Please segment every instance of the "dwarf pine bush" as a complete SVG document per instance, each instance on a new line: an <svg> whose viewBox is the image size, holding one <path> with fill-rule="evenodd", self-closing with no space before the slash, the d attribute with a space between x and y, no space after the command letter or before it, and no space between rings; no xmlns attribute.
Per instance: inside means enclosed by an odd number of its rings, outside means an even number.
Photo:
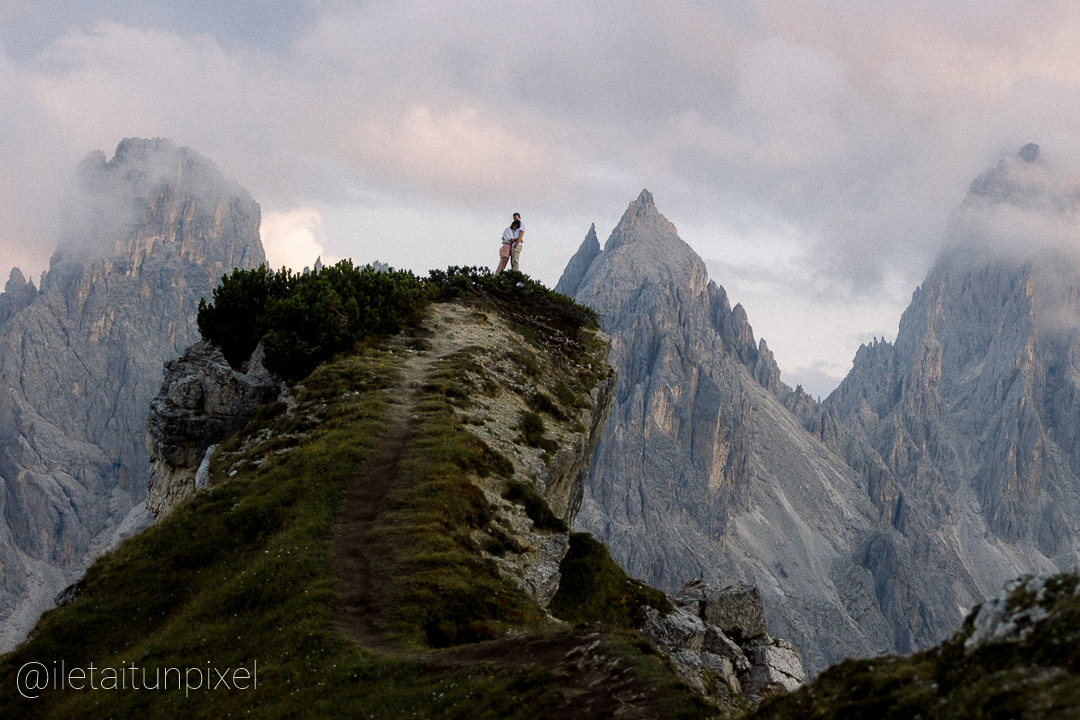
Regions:
<svg viewBox="0 0 1080 720"><path fill-rule="evenodd" d="M334 265L306 275L285 268L275 272L263 266L252 270L233 270L213 292L212 302L199 301L198 326L203 338L219 347L231 365L237 367L249 358L259 342L264 343L266 369L290 381L305 378L321 362L339 353L350 351L365 338L396 333L404 325L414 320L426 301L424 282L408 271L378 271L371 266L357 267L346 259Z"/></svg>

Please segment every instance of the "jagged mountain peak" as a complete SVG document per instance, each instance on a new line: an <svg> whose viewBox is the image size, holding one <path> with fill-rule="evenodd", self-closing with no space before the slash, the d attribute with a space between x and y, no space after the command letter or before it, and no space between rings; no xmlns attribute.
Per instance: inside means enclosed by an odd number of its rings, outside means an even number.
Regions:
<svg viewBox="0 0 1080 720"><path fill-rule="evenodd" d="M174 357L197 336L196 317L199 299L209 296L220 278L237 267L254 268L266 260L259 238L259 207L247 192L225 177L213 162L166 139L127 139L120 143L111 161L101 151L87 158L75 173L81 187L72 192L57 249L38 289L14 271L0 300L0 489L4 507L0 530L0 649L15 641L84 563L139 521L148 468L144 438L146 411L158 386L163 360Z"/></svg>
<svg viewBox="0 0 1080 720"><path fill-rule="evenodd" d="M1040 157L1040 149L1038 145L1034 143L1028 143L1019 150L1018 157L1025 162L1032 163L1038 161Z"/></svg>
<svg viewBox="0 0 1080 720"><path fill-rule="evenodd" d="M111 160L101 150L90 154L76 168L77 188L68 200L62 234L50 263L48 279L82 273L85 265L103 259L136 275L149 257L176 256L186 262L200 262L212 256L223 256L220 269L263 263L265 259L257 233L261 210L248 191L227 177L213 161L193 150L163 138L126 138L119 143ZM241 225L255 227L253 234L224 226L242 217ZM223 249L220 242L222 235L235 239Z"/></svg>
<svg viewBox="0 0 1080 720"><path fill-rule="evenodd" d="M643 189L637 198L630 203L606 244L604 251L608 252L628 243L642 240L658 242L674 240L681 242L678 237L676 227L658 211L652 195L647 189Z"/></svg>
<svg viewBox="0 0 1080 720"><path fill-rule="evenodd" d="M78 166L78 179L83 190L90 193L129 193L135 197L153 193L163 184L185 193L194 193L201 198L223 194L240 196L250 200L250 194L236 182L227 178L214 162L187 146L178 146L173 140L158 137L149 139L129 137L124 139L118 144L111 160L101 151L90 153Z"/></svg>
<svg viewBox="0 0 1080 720"><path fill-rule="evenodd" d="M780 381L780 372L769 349L755 340L745 309L739 303L732 309L725 289L709 279L705 263L689 245L678 236L676 227L659 212L650 192L646 189L628 206L601 253L593 225L556 287L604 315L606 331L623 322L633 324L644 314L656 319L663 316L682 332L692 334L707 327L720 352L729 354L749 370L753 378L769 391L783 393L786 389ZM643 350L647 357L652 350Z"/></svg>
<svg viewBox="0 0 1080 720"><path fill-rule="evenodd" d="M578 250L571 258L555 288L556 291L570 296L574 296L594 260L601 252L600 244L595 231L595 223L593 223Z"/></svg>
<svg viewBox="0 0 1080 720"><path fill-rule="evenodd" d="M0 293L0 326L12 316L31 304L37 295L37 290L32 280L28 281L18 267L13 267L11 271L3 293Z"/></svg>
<svg viewBox="0 0 1080 720"><path fill-rule="evenodd" d="M962 208L971 209L1004 204L1048 215L1057 215L1073 211L1080 202L1080 195L1076 178L1063 175L1059 170L1044 158L1038 145L1029 142L1014 155L1002 158L996 165L977 176L972 182Z"/></svg>
<svg viewBox="0 0 1080 720"><path fill-rule="evenodd" d="M9 278L5 287L5 292L17 291L27 284L27 280L19 267L13 267L9 275Z"/></svg>

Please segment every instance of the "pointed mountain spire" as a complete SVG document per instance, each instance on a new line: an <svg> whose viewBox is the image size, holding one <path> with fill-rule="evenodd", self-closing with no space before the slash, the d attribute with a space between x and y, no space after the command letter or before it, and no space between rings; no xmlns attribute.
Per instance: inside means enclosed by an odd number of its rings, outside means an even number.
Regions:
<svg viewBox="0 0 1080 720"><path fill-rule="evenodd" d="M604 250L609 251L638 238L645 237L677 236L677 229L657 210L652 194L644 188L635 201L629 205L609 239Z"/></svg>
<svg viewBox="0 0 1080 720"><path fill-rule="evenodd" d="M600 245L596 233L594 222L590 228L584 240L575 255L571 258L555 288L556 291L573 297L593 262L601 252Z"/></svg>

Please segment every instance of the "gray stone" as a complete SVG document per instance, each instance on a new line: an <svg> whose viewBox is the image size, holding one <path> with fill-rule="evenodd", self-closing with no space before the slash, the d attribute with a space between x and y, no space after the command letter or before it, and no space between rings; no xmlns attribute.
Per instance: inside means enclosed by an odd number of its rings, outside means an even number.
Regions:
<svg viewBox="0 0 1080 720"><path fill-rule="evenodd" d="M715 626L707 625L703 645L704 649L714 654L727 658L739 673L750 669L751 663L741 647Z"/></svg>
<svg viewBox="0 0 1080 720"><path fill-rule="evenodd" d="M748 647L747 653L752 664L751 671L753 675L754 668L764 667L768 669L766 677L778 679L781 674L789 680L781 683L787 690L793 689L792 682L796 687L805 680L805 675L800 657L796 649L785 641L769 638L769 643Z"/></svg>
<svg viewBox="0 0 1080 720"><path fill-rule="evenodd" d="M758 588L740 584L721 589L707 594L702 611L703 619L708 623L717 627L739 643L763 635L768 631L762 594Z"/></svg>
<svg viewBox="0 0 1080 720"><path fill-rule="evenodd" d="M1047 577L1029 577L1015 580L1007 584L1002 594L981 604L969 621L973 630L964 642L965 652L970 652L989 642L1010 642L1019 643L1027 640L1038 624L1051 616L1044 604L1047 598L1046 585ZM1024 601L1010 603L1010 598L1023 597ZM1073 594L1080 594L1078 585Z"/></svg>
<svg viewBox="0 0 1080 720"><path fill-rule="evenodd" d="M701 668L711 672L718 676L732 692L741 692L741 687L736 670L732 662L726 657L709 652L701 652L700 657Z"/></svg>
<svg viewBox="0 0 1080 720"><path fill-rule="evenodd" d="M187 347L182 356L165 364L165 377L158 396L151 402L146 425L146 447L151 463L146 500L147 508L155 518L161 517L197 489L201 467L204 481L208 481L208 449L249 423L260 406L280 397L284 391L284 384L269 374L263 366L261 344L248 362L246 372L233 370L219 350L204 340Z"/></svg>
<svg viewBox="0 0 1080 720"><path fill-rule="evenodd" d="M655 608L645 607L647 620L640 631L665 650L687 650L698 652L702 650L707 628L701 619L681 609L677 608L667 615L663 615Z"/></svg>

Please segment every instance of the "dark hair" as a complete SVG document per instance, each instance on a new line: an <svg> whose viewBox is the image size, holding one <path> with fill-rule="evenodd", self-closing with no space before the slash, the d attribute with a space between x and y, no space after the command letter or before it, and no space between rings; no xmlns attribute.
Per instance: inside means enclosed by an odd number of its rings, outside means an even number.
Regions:
<svg viewBox="0 0 1080 720"><path fill-rule="evenodd" d="M514 230L519 228L520 227L520 223L518 220L514 220L510 225L510 229Z"/></svg>
<svg viewBox="0 0 1080 720"><path fill-rule="evenodd" d="M520 213L515 212L512 216L515 218L520 218Z"/></svg>

